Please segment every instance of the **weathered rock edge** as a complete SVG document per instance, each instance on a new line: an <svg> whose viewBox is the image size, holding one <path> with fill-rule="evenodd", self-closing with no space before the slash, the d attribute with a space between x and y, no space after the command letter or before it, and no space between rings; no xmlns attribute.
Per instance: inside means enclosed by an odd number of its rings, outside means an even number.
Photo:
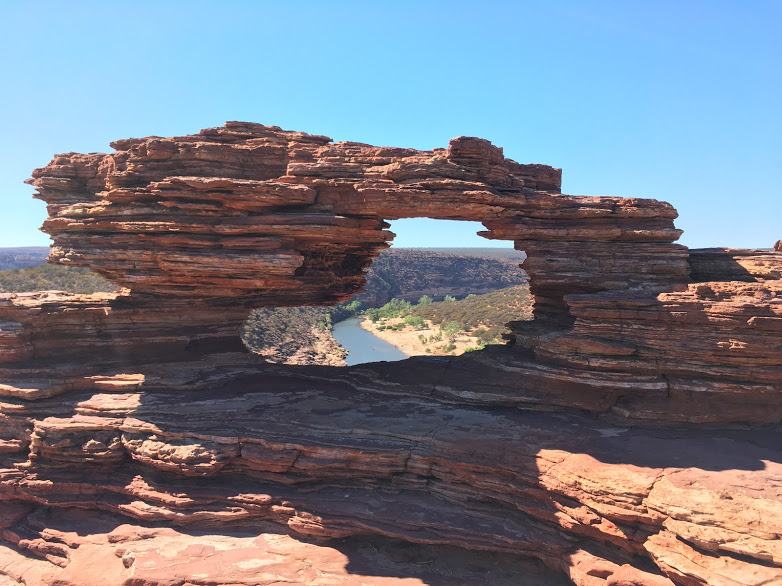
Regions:
<svg viewBox="0 0 782 586"><path fill-rule="evenodd" d="M115 294L80 296L54 292L0 296L0 509L3 513L0 573L29 584L85 583L89 572L79 546L111 559L111 584L178 584L169 567L138 544L160 538L189 560L211 555L203 546L150 528L156 525L272 532L318 540L363 535L532 556L586 586L645 584L769 584L782 580L779 423L782 418L782 253L714 248L695 252L676 244L675 209L657 200L562 195L559 169L514 163L486 140L462 137L435 151L373 147L246 123L232 123L188 137L118 140L115 154L60 155L31 179L50 212L44 228L55 240L49 261L88 267L126 288ZM525 253L536 320L513 323L514 345L468 356L346 368L271 366L242 351L237 327L253 306L333 304L361 289L364 270L392 237L384 220L415 216L482 221L488 238L512 239ZM131 518L137 527L121 551L111 547L112 533L84 539L84 522L67 524L73 509L101 509L107 519ZM184 579L189 583L265 583L260 570ZM234 568L262 567L246 560Z"/></svg>

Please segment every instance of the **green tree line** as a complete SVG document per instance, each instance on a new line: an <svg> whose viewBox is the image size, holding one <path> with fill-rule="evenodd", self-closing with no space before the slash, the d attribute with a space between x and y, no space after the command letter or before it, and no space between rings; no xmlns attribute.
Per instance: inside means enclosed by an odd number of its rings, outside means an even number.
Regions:
<svg viewBox="0 0 782 586"><path fill-rule="evenodd" d="M424 295L416 305L404 300L395 299L379 308L368 309L363 313L374 322L403 317L404 321L392 326L379 325L380 329L391 328L400 330L408 326L421 330L426 321L440 327L442 334L452 343L462 331L476 337L481 344L500 342L503 333L507 332L506 323L515 320L532 319L532 304L528 284L507 288L480 295L469 295L460 301L449 295L440 302L434 302L430 296Z"/></svg>
<svg viewBox="0 0 782 586"><path fill-rule="evenodd" d="M0 271L0 292L22 292L54 290L85 294L100 292L112 292L118 290L118 287L86 268L71 267L49 264L44 264L33 267Z"/></svg>

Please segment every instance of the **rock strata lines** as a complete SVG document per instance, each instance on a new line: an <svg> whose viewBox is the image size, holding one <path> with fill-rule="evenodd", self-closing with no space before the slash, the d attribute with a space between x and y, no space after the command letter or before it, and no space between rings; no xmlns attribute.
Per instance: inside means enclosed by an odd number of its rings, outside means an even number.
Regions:
<svg viewBox="0 0 782 586"><path fill-rule="evenodd" d="M660 200L562 195L559 169L513 162L488 141L462 136L431 152L353 143L234 121L191 136L116 140L113 154L60 154L30 180L49 212L43 228L54 240L49 262L90 268L118 285L117 293L85 295L51 292L0 295L0 581L38 585L91 584L100 566L100 584L249 584L298 583L395 584L434 583L451 571L457 583L519 584L516 568L541 584L569 580L580 586L782 584L782 440L782 250L690 249L677 244L676 209ZM363 287L365 271L393 237L386 221L406 217L478 220L487 238L512 240L527 256L523 264L535 302L534 320L511 322L511 343L458 357L428 358L345 367L270 365L243 350L238 328L253 307L336 304ZM486 552L466 566L467 552Z"/></svg>

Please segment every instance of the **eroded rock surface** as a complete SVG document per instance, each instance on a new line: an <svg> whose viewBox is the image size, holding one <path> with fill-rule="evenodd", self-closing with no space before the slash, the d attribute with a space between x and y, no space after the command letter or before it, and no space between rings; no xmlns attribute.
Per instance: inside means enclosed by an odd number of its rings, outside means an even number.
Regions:
<svg viewBox="0 0 782 586"><path fill-rule="evenodd" d="M0 295L0 574L13 584L89 584L101 567L100 584L492 584L573 582L582 586L782 584L782 440L782 252L723 249L691 250L676 244L675 209L656 200L561 195L559 169L510 161L488 141L463 137L432 151L375 147L241 122L189 136L116 141L114 154L59 155L32 180L50 213L44 228L55 239L50 261L89 267L125 288L121 293L86 296L54 292ZM418 216L482 221L488 238L510 239L523 251L535 304L535 320L512 323L513 344L459 357L423 358L345 368L270 365L242 349L238 327L252 307L327 304L347 299L364 284L364 271L392 237L384 220Z"/></svg>
<svg viewBox="0 0 782 586"><path fill-rule="evenodd" d="M62 155L34 173L31 182L47 205L50 216L42 228L55 240L50 261L88 267L112 281L143 294L205 299L217 298L268 306L329 304L348 299L364 284L363 272L392 237L384 220L411 217L482 221L488 238L518 240L529 257L524 267L530 273L539 311L565 310L562 294L590 292L643 283L684 281L687 273L686 248L670 244L682 233L672 225L677 212L669 204L653 200L567 196L559 193L560 171L544 165L522 165L503 157L502 150L479 138L453 138L448 148L425 151L343 142L254 124L234 122L190 136L116 141L114 154ZM571 261L559 268L555 256Z"/></svg>

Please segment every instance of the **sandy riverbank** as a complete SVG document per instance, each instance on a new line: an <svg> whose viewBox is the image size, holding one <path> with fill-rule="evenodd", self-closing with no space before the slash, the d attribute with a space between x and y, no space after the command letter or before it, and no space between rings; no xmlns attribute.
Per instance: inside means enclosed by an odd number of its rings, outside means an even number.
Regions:
<svg viewBox="0 0 782 586"><path fill-rule="evenodd" d="M391 326L403 322L403 318L396 318L379 321L375 323L366 318L359 323L361 327L395 346L403 352L411 356L416 355L462 355L467 347L477 347L478 343L476 338L463 333L453 342L456 348L449 352L444 352L443 348L449 344L448 340L444 337L441 341L429 341L431 336L436 336L440 331L439 326L432 326L428 321L424 329L415 329L409 325L400 331L386 329L378 330L378 326ZM424 336L427 341L424 345L419 336Z"/></svg>

